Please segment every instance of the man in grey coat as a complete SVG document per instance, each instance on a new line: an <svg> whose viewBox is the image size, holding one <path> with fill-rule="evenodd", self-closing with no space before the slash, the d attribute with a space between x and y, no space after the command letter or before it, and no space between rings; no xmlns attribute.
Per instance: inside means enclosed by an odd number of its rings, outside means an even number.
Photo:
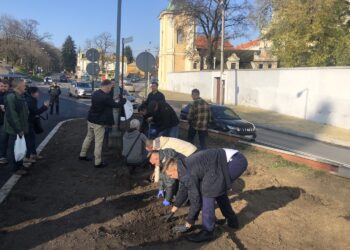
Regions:
<svg viewBox="0 0 350 250"><path fill-rule="evenodd" d="M130 129L124 134L123 139L123 148L122 155L127 158L126 159L128 165L136 166L137 165L143 165L143 164L147 159L147 152L145 149L145 144L147 139L146 136L139 131L140 127L140 121L136 119L132 119L130 123Z"/></svg>

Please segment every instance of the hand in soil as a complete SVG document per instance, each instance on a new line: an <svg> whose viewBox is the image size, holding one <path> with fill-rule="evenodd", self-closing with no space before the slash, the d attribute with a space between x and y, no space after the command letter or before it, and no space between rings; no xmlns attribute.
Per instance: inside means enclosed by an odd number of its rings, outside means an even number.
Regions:
<svg viewBox="0 0 350 250"><path fill-rule="evenodd" d="M162 217L163 220L168 223L169 222L171 222L174 215L174 213L170 213L165 215Z"/></svg>
<svg viewBox="0 0 350 250"><path fill-rule="evenodd" d="M158 194L157 195L158 200L161 196L162 197L164 198L165 193L164 190L159 190Z"/></svg>

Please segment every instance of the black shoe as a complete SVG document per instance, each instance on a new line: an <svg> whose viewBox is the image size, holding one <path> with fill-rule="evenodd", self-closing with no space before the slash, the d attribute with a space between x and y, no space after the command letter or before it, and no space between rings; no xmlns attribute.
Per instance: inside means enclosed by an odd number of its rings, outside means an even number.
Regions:
<svg viewBox="0 0 350 250"><path fill-rule="evenodd" d="M215 224L216 222L216 225L222 226L226 224L226 219L218 219L220 220L216 220Z"/></svg>
<svg viewBox="0 0 350 250"><path fill-rule="evenodd" d="M98 169L107 167L109 165L106 163L102 162L101 164L97 165L95 165L95 168L99 168Z"/></svg>
<svg viewBox="0 0 350 250"><path fill-rule="evenodd" d="M210 241L214 239L214 234L215 233L204 230L201 230L199 233L193 234L186 237L189 241L200 243L201 242Z"/></svg>
<svg viewBox="0 0 350 250"><path fill-rule="evenodd" d="M235 229L239 229L239 223L237 217L236 219L232 221L228 221L227 225L231 228Z"/></svg>
<svg viewBox="0 0 350 250"><path fill-rule="evenodd" d="M83 157L79 156L79 160L81 161L85 161L89 162L93 160L92 159L87 157Z"/></svg>

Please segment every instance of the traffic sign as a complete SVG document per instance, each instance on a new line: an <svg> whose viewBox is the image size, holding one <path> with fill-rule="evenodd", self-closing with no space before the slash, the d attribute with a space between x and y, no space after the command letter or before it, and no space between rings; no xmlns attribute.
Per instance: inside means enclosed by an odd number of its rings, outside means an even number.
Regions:
<svg viewBox="0 0 350 250"><path fill-rule="evenodd" d="M86 52L86 57L89 61L94 62L98 61L100 57L100 53L98 52L99 51L93 48L92 48L90 49Z"/></svg>
<svg viewBox="0 0 350 250"><path fill-rule="evenodd" d="M143 52L137 56L136 60L136 64L138 68L142 71L147 73L151 73L153 71L156 64L156 60L154 56L151 53L147 52Z"/></svg>
<svg viewBox="0 0 350 250"><path fill-rule="evenodd" d="M86 68L87 73L92 76L97 76L99 74L100 70L100 66L96 63L89 63Z"/></svg>
<svg viewBox="0 0 350 250"><path fill-rule="evenodd" d="M123 38L123 43L126 44L133 42L133 37L129 37L127 38Z"/></svg>

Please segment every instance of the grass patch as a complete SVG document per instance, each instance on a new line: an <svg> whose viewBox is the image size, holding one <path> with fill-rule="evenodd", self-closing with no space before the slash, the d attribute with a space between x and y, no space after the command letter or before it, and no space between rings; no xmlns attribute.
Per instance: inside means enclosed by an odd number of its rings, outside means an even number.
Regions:
<svg viewBox="0 0 350 250"><path fill-rule="evenodd" d="M271 167L275 169L282 168L287 168L301 170L305 172L308 172L312 170L312 169L305 165L300 164L289 161L284 159L280 156L276 156L276 159L271 166Z"/></svg>

